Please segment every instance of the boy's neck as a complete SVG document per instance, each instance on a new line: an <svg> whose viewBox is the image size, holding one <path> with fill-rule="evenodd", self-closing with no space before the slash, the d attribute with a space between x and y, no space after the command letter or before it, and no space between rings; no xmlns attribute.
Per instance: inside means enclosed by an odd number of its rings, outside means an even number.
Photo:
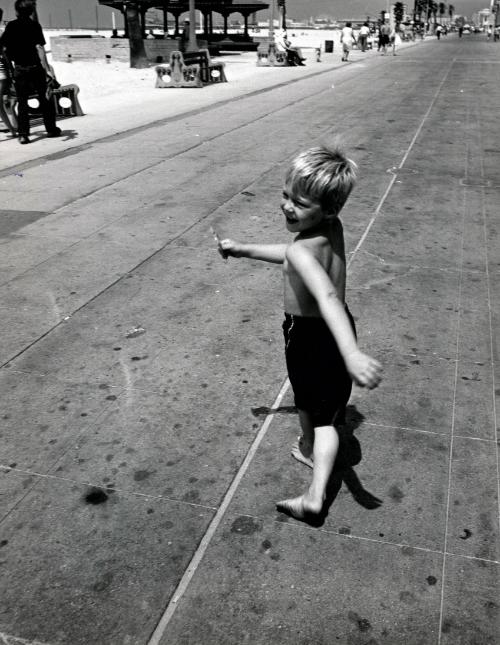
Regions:
<svg viewBox="0 0 500 645"><path fill-rule="evenodd" d="M337 216L331 218L325 219L313 227L312 227L300 232L295 239L303 239L317 236L322 235L327 235L331 230L337 223L339 221Z"/></svg>

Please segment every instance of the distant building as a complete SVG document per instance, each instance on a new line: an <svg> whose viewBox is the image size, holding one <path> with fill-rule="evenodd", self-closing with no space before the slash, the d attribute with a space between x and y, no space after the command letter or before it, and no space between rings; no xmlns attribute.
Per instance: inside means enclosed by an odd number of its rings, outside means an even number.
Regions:
<svg viewBox="0 0 500 645"><path fill-rule="evenodd" d="M477 12L472 15L472 23L476 26L482 28L489 24L493 24L494 20L491 10L488 7Z"/></svg>

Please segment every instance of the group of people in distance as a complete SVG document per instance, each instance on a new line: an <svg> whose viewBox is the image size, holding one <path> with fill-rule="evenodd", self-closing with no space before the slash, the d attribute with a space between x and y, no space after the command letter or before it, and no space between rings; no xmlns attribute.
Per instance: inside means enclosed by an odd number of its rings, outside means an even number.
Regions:
<svg viewBox="0 0 500 645"><path fill-rule="evenodd" d="M46 43L41 26L36 19L36 4L34 0L15 0L16 19L8 22L4 31L0 36L0 117L12 136L17 136L20 144L28 144L30 131L29 98L36 94L48 137L58 137L62 132L56 124L56 110L50 96L48 80L53 73L46 59L44 47ZM11 82L15 91L17 103L17 117L12 111L8 114L5 108L5 97L11 93ZM0 22L3 14L0 9Z"/></svg>
<svg viewBox="0 0 500 645"><path fill-rule="evenodd" d="M342 60L347 63L351 49L357 44L363 53L368 47L368 39L371 32L368 21L364 23L359 30L357 38L354 33L352 22L348 21L345 25L341 32ZM388 47L392 46L392 53L395 55L397 45L401 43L401 38L396 28L391 26L386 19L380 26L378 30L378 51L386 55Z"/></svg>

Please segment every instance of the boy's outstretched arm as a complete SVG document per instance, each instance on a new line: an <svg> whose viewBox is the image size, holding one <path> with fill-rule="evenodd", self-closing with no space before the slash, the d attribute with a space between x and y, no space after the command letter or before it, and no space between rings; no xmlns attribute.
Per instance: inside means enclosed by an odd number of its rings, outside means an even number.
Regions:
<svg viewBox="0 0 500 645"><path fill-rule="evenodd" d="M381 365L374 359L360 351L343 303L337 294L336 290L327 273L311 252L298 244L294 244L287 248L286 258L290 264L299 275L307 288L315 298L322 315L336 341L349 373L355 382L362 387L375 388L381 380Z"/></svg>
<svg viewBox="0 0 500 645"><path fill-rule="evenodd" d="M284 262L287 244L243 244L231 239L226 238L219 241L219 251L223 257L244 257L280 264Z"/></svg>

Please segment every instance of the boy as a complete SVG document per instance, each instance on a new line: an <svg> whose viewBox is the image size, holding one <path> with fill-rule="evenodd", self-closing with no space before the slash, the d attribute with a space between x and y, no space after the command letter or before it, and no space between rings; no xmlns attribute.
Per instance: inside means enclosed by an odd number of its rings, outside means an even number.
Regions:
<svg viewBox="0 0 500 645"><path fill-rule="evenodd" d="M374 388L380 381L381 365L358 349L353 319L344 301L346 274L346 266L342 225L338 216L355 183L355 165L339 149L322 146L305 151L296 157L286 175L281 205L288 231L295 234L292 244L242 244L230 239L219 241L219 250L223 257L245 257L283 264L285 320L283 324L287 368L303 433L291 452L295 458L313 469L312 481L308 490L299 497L278 502L278 509L298 519L320 516L324 505L327 486L338 451L339 439L334 423L343 424L345 410L351 391L353 379L360 386Z"/></svg>

